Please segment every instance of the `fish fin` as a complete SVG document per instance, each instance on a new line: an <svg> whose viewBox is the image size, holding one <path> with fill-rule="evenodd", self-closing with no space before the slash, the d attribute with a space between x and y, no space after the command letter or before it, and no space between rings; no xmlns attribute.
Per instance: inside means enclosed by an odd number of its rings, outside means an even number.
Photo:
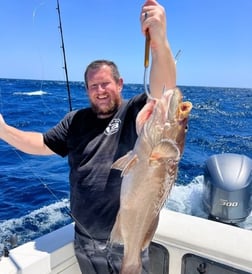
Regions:
<svg viewBox="0 0 252 274"><path fill-rule="evenodd" d="M120 213L118 213L118 214L110 235L110 241L112 244L115 243L123 244L123 239L121 234L120 223Z"/></svg>
<svg viewBox="0 0 252 274"><path fill-rule="evenodd" d="M149 228L145 236L144 242L143 243L142 250L143 250L148 247L154 235L158 225L159 217L159 213L158 216L154 219Z"/></svg>
<svg viewBox="0 0 252 274"><path fill-rule="evenodd" d="M152 151L152 152L149 158L150 162L157 161L161 159L168 159L179 160L180 154L180 152L178 146L172 140L164 139L165 140L161 140L161 142L156 145Z"/></svg>
<svg viewBox="0 0 252 274"><path fill-rule="evenodd" d="M144 124L150 117L153 111L156 100L149 100L142 109L141 109L136 118L136 131L138 136L139 136Z"/></svg>
<svg viewBox="0 0 252 274"><path fill-rule="evenodd" d="M137 161L138 163L138 158L136 154L132 154L134 153L131 151L124 156L120 158L116 161L113 163L111 168L121 170L122 172L121 177L122 175L122 177L128 173L131 168L133 168L136 163Z"/></svg>

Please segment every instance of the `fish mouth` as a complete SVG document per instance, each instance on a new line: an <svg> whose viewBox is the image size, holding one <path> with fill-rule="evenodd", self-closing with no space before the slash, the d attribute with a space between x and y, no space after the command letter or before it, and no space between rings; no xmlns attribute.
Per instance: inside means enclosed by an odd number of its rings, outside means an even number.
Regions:
<svg viewBox="0 0 252 274"><path fill-rule="evenodd" d="M165 112L165 120L172 122L170 121L178 122L183 120L187 118L192 108L192 103L188 101L182 102L183 97L181 92L177 87L176 89L168 90L164 92L164 96L162 97L165 99L165 103L164 101L166 111Z"/></svg>
<svg viewBox="0 0 252 274"><path fill-rule="evenodd" d="M152 109L152 113L144 124L143 129L143 133L146 139L151 146L152 147L156 146L161 140L172 140L178 147L182 155L184 144L185 133L187 132L187 125L189 114L192 108L191 102L182 102L183 97L182 94L178 88L164 91L163 96L159 99L155 99L155 103Z"/></svg>
<svg viewBox="0 0 252 274"><path fill-rule="evenodd" d="M149 100L142 110L139 113L136 120L136 126L138 137L143 129L143 131L145 136L148 138L148 136L153 139L159 139L165 130L165 132L170 131L168 130L177 126L186 127L187 122L189 114L192 108L191 102L182 102L183 97L182 94L178 88L174 89L170 89L163 92L163 96L159 99ZM152 141L155 143L157 141Z"/></svg>

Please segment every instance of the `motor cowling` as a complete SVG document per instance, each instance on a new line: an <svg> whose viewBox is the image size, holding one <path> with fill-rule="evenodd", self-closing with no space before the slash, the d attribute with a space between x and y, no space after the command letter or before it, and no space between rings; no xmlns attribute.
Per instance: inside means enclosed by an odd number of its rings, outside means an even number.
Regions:
<svg viewBox="0 0 252 274"><path fill-rule="evenodd" d="M244 221L249 215L252 209L252 160L248 157L244 155L228 153L213 155L205 161L204 175L204 179L203 202L210 219L230 224L236 224Z"/></svg>

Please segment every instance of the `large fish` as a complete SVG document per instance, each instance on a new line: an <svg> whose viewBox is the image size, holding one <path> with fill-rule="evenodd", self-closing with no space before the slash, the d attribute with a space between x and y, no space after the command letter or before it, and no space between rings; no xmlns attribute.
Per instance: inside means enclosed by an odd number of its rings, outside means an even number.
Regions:
<svg viewBox="0 0 252 274"><path fill-rule="evenodd" d="M136 120L136 124L138 136L134 149L114 163L112 168L122 170L123 179L121 188L120 207L111 233L110 240L111 243L120 243L124 245L124 256L120 274L137 274L141 273L142 266L141 257L141 251L147 247L152 239L156 230L160 211L175 181L179 162L184 149L185 137L187 129L188 116L193 105L189 102L182 102L182 95L179 89L165 91L160 99L150 100L139 113Z"/></svg>

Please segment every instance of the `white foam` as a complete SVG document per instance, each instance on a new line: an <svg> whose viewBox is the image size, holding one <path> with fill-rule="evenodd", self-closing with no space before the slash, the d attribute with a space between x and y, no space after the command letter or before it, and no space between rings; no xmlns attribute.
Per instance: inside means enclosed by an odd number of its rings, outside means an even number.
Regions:
<svg viewBox="0 0 252 274"><path fill-rule="evenodd" d="M38 91L23 92L14 92L14 95L20 95L35 96L40 96L48 93L42 90L36 90Z"/></svg>
<svg viewBox="0 0 252 274"><path fill-rule="evenodd" d="M45 206L19 218L15 218L1 221L0 226L0 245L11 235L16 234L19 239L18 244L24 243L49 232L72 221L67 213L69 210L69 199L65 199L55 203ZM202 201L203 199L203 176L197 176L189 185L175 185L170 194L165 206L170 209L178 212L203 218L207 218L208 216L204 209ZM252 231L252 211L245 221L238 226Z"/></svg>
<svg viewBox="0 0 252 274"><path fill-rule="evenodd" d="M197 216L205 218L207 218L207 214L204 211L202 200L203 194L203 176L197 176L191 183L187 185L175 185L172 190L166 203L166 207L172 210L190 215Z"/></svg>
<svg viewBox="0 0 252 274"><path fill-rule="evenodd" d="M168 208L175 211L190 215L204 218L208 218L208 215L204 208L203 203L203 175L201 176L197 176L190 184L186 185L175 185L173 188L165 205ZM248 216L245 221L239 224L240 227L250 230L252 230L252 210Z"/></svg>
<svg viewBox="0 0 252 274"><path fill-rule="evenodd" d="M0 225L0 243L3 243L10 235L15 234L19 237L22 243L28 240L33 239L44 234L54 230L56 226L61 226L66 223L69 223L70 219L69 215L66 213L69 207L69 202L68 198L63 200L33 211L26 215L19 218L15 218L7 220L2 221Z"/></svg>

